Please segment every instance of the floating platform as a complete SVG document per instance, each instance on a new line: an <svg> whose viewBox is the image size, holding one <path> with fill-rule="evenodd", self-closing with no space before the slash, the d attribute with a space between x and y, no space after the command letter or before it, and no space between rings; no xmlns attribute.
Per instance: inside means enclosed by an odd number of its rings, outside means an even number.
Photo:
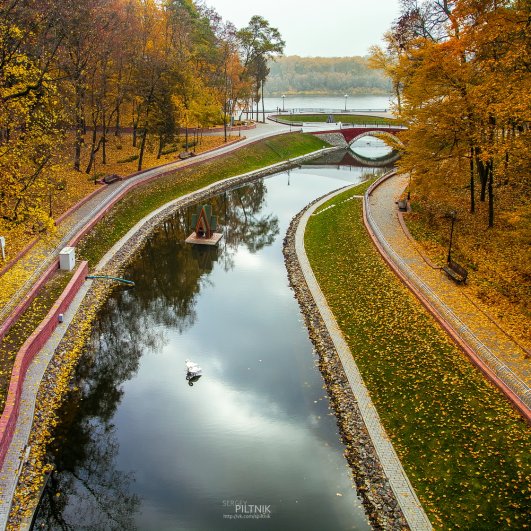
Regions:
<svg viewBox="0 0 531 531"><path fill-rule="evenodd" d="M195 231L184 241L187 243L203 245L217 245L223 236L223 234L214 232L210 238L198 237Z"/></svg>

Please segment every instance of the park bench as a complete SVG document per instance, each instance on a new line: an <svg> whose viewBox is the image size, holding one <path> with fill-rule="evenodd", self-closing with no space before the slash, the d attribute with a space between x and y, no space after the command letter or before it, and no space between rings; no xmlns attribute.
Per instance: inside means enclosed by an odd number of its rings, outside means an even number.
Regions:
<svg viewBox="0 0 531 531"><path fill-rule="evenodd" d="M119 175L115 174L111 174L104 177L103 182L106 184L111 184L122 179Z"/></svg>
<svg viewBox="0 0 531 531"><path fill-rule="evenodd" d="M408 210L407 200L399 200L398 203L398 207L399 211L403 212L407 212Z"/></svg>
<svg viewBox="0 0 531 531"><path fill-rule="evenodd" d="M195 155L195 153L191 152L183 152L179 154L179 158L182 160L188 159L188 158L196 156Z"/></svg>
<svg viewBox="0 0 531 531"><path fill-rule="evenodd" d="M453 280L458 283L466 283L468 273L466 269L452 260L450 259L447 264L443 269L449 277Z"/></svg>

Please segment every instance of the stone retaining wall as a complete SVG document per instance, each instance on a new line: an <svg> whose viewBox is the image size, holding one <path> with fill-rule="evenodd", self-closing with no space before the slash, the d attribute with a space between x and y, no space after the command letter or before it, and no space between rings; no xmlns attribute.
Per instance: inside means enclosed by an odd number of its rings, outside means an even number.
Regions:
<svg viewBox="0 0 531 531"><path fill-rule="evenodd" d="M327 142L333 146L339 146L345 148L347 148L349 145L344 136L340 133L318 133L313 135Z"/></svg>
<svg viewBox="0 0 531 531"><path fill-rule="evenodd" d="M292 220L284 242L284 256L290 284L301 309L310 338L319 357L319 367L326 385L331 406L335 413L340 434L345 446L345 456L352 470L354 480L371 524L377 529L396 530L409 528L387 478L384 472L338 354L318 307L308 287L298 259L295 247L295 235L297 227L305 209Z"/></svg>

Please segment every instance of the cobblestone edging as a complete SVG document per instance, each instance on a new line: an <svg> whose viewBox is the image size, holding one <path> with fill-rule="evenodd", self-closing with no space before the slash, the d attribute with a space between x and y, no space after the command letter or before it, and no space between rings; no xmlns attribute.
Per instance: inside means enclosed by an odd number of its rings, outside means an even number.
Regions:
<svg viewBox="0 0 531 531"><path fill-rule="evenodd" d="M346 447L345 455L353 471L354 479L372 525L380 529L401 529L428 530L432 527L380 422L376 411L349 349L343 338L312 272L304 250L304 231L308 218L317 207L332 196L328 195L323 199L316 201L295 217L291 224L284 242L284 255L290 281L301 308L312 341L319 356L319 366L324 378L332 406L337 416L339 429Z"/></svg>
<svg viewBox="0 0 531 531"><path fill-rule="evenodd" d="M313 159L335 148L328 148L318 151L213 184L172 201L151 213L133 227L102 259L96 269L100 272L118 276L141 247L156 226L179 209L190 205L222 192L258 179L265 176L297 166L303 161ZM60 341L37 390L36 410L29 442L30 447L42 437L38 434L55 423L54 412L46 408L45 404L55 403L56 384L65 366L72 367L72 360L68 359L68 354L79 337L94 318L98 310L106 300L112 288L111 284L86 281L82 296L78 302L78 309ZM33 463L30 457L24 460L20 471L18 488L30 489L42 478L39 466ZM9 514L8 529L18 529L26 514ZM37 506L38 500L34 500L33 509Z"/></svg>

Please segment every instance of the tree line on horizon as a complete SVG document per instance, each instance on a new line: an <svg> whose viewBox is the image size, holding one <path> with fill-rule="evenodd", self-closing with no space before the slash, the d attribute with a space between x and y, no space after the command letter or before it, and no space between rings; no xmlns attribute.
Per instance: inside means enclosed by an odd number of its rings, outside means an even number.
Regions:
<svg viewBox="0 0 531 531"><path fill-rule="evenodd" d="M396 101L396 116L410 128L402 134L403 145L399 167L414 176L428 175L431 179L469 189L469 209L472 214L477 210L477 200L488 203L488 227L494 227L496 199L510 191L519 190L518 196L525 199L530 189L531 154L529 137L531 120L531 14L528 0L401 0L401 15L385 35L386 47L372 47L370 63L376 68L385 71L391 80Z"/></svg>
<svg viewBox="0 0 531 531"><path fill-rule="evenodd" d="M331 96L349 94L390 94L392 89L391 82L383 70L378 71L370 67L368 58L358 56L346 57L302 57L296 56L289 56L275 57L269 64L270 71L266 88L266 96L279 96L285 94L327 95Z"/></svg>
<svg viewBox="0 0 531 531"><path fill-rule="evenodd" d="M125 125L133 130L132 141L138 148L138 169L142 169L143 157L147 142L157 145L159 155L182 128L226 124L237 107L251 101L258 105L269 70L268 62L274 55L283 53L284 43L279 32L262 17L254 15L247 26L238 30L231 22L223 22L216 11L194 0L7 0L0 3L0 228L33 220L36 231L51 226L51 195L58 185L59 166L65 159L76 171L90 173L97 156L101 164L106 165L106 145L111 134L119 135ZM88 143L90 156L87 167L81 167L81 151ZM70 142L67 155L57 153L65 139Z"/></svg>

